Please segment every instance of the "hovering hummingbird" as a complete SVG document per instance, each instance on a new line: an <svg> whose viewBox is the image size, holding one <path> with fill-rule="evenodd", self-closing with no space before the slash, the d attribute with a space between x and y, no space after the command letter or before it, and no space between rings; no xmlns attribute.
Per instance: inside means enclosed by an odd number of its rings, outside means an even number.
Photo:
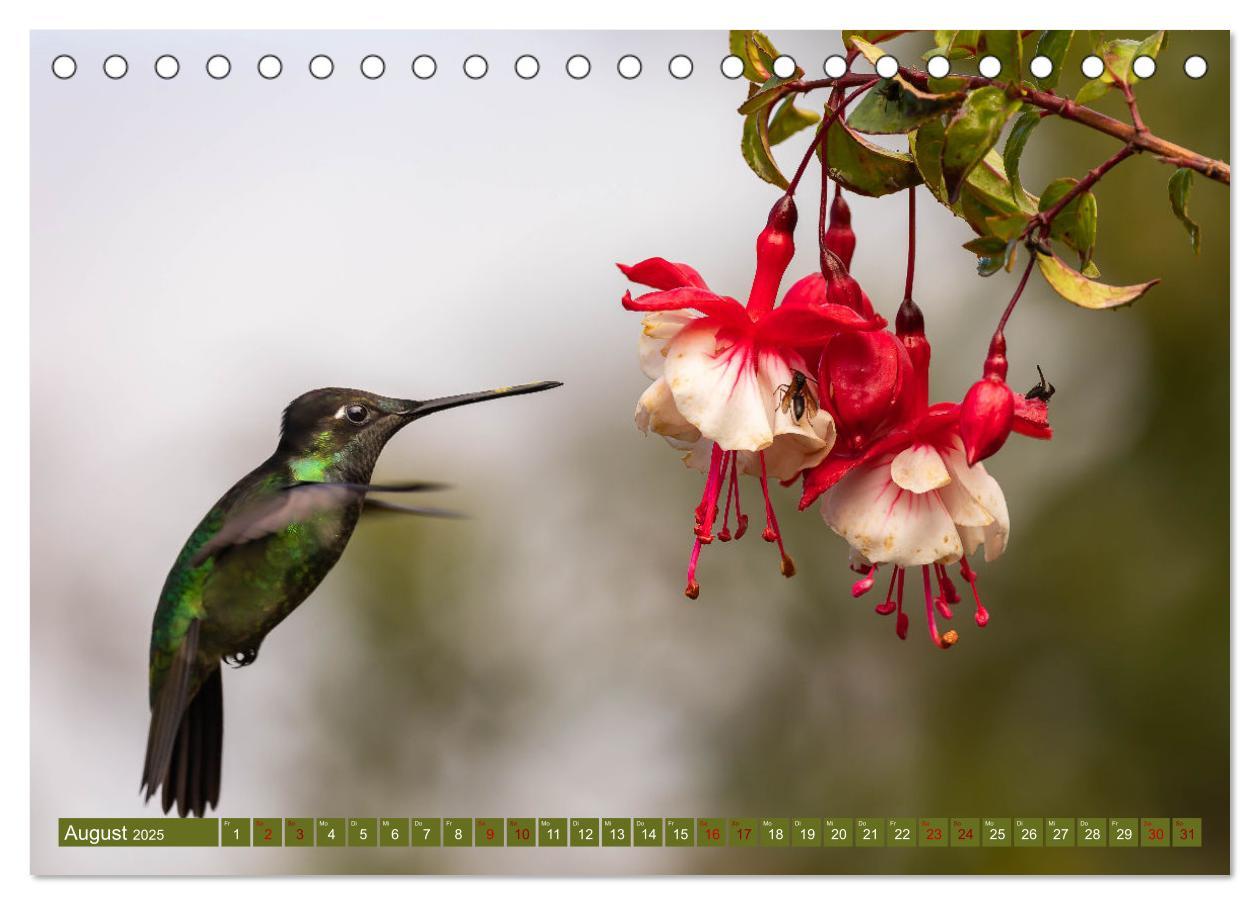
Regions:
<svg viewBox="0 0 1260 905"><path fill-rule="evenodd" d="M329 388L310 391L293 401L284 411L279 445L271 457L239 481L210 509L185 543L163 586L152 627L149 674L151 719L141 788L147 802L160 788L163 812L175 803L181 817L218 805L223 727L221 661L238 668L253 662L265 637L315 589L339 559L365 507L449 517L450 511L407 507L369 497L373 491L412 492L440 489L433 483L373 484L370 479L382 447L400 428L421 417L458 406L551 389L562 384L549 381L421 401L389 398L353 389Z"/></svg>

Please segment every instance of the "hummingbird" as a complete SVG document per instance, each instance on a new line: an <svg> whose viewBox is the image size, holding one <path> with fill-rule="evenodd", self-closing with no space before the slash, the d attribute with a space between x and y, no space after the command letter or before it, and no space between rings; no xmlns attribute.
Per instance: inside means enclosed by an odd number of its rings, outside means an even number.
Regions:
<svg viewBox="0 0 1260 905"><path fill-rule="evenodd" d="M279 444L272 455L228 490L201 520L182 548L162 587L152 626L149 662L150 723L141 788L147 803L160 788L163 813L176 803L179 816L200 815L217 805L220 788L223 723L222 663L239 668L254 662L264 638L314 591L340 558L363 511L375 509L433 516L459 515L445 510L403 506L368 496L374 492L422 492L444 486L427 482L373 484L372 473L383 447L402 427L424 416L460 406L557 388L560 382L547 381L419 401L386 397L354 389L326 388L309 391L293 401L283 412Z"/></svg>

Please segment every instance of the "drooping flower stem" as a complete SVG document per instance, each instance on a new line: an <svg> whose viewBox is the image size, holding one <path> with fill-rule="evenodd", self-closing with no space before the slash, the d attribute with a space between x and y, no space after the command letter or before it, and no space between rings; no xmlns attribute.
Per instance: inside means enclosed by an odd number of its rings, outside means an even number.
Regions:
<svg viewBox="0 0 1260 905"><path fill-rule="evenodd" d="M843 112L849 103L869 89L876 83L877 79L861 85L854 91L836 102L825 116L801 161L787 189L788 196L794 194L810 160L830 128ZM824 160L824 171L826 165Z"/></svg>
<svg viewBox="0 0 1260 905"><path fill-rule="evenodd" d="M1005 327L1028 282L1032 270L1037 260L1035 254L1030 253L1028 262L1015 291L1000 319L994 333L994 342L998 341L1004 334Z"/></svg>
<svg viewBox="0 0 1260 905"><path fill-rule="evenodd" d="M916 255L916 196L915 187L911 186L907 191L908 197L908 226L907 259L905 288L903 300L911 300L913 295Z"/></svg>

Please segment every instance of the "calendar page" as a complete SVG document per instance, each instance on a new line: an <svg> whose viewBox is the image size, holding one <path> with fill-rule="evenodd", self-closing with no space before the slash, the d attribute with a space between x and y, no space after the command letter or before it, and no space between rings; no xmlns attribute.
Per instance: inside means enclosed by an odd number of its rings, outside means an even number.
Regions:
<svg viewBox="0 0 1260 905"><path fill-rule="evenodd" d="M1227 874L1230 870L1230 33L1171 30L797 30L755 29L589 31L41 30L30 33L31 651L30 863L36 875L236 875Z"/></svg>

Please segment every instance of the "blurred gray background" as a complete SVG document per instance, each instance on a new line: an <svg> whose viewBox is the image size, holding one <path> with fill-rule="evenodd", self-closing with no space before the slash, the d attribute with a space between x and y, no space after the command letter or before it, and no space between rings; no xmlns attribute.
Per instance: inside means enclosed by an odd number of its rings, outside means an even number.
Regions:
<svg viewBox="0 0 1260 905"><path fill-rule="evenodd" d="M493 872L497 873L1225 871L1228 865L1228 190L1199 180L1191 204L1206 236L1197 260L1166 202L1167 167L1143 158L1124 164L1101 186L1100 267L1111 282L1165 281L1133 308L1107 314L1074 310L1035 279L1008 331L1016 386L1033 383L1038 362L1056 385L1053 443L1013 439L992 464L1013 513L1010 552L980 574L993 622L979 632L962 606L958 648L937 652L917 617L906 642L850 593L844 545L787 490L775 497L798 577L784 582L758 533L706 552L700 600L681 596L699 481L660 440L635 431L638 318L618 305L626 283L612 264L658 254L695 265L717 291L742 297L753 274L753 242L776 192L747 171L738 151L743 84L719 75L725 33L35 32L32 37L32 869L38 873ZM150 617L166 571L191 528L222 491L272 451L283 405L308 388L338 384L416 398L542 378L565 380L562 391L447 413L409 428L389 445L377 477L452 481L441 503L477 514L459 525L393 518L362 525L331 578L272 636L255 665L227 675L223 816L645 816L1018 815L1203 816L1207 846L1200 850L92 850L55 847L57 816L158 816L136 794L147 726L146 663ZM1015 279L976 277L966 227L921 193L917 293L934 347L934 398L958 399L979 372L988 336ZM1229 45L1225 33L1174 34L1156 78L1139 90L1151 129L1212 156L1229 158ZM850 198L859 242L853 270L883 313L891 317L904 281L904 198ZM1115 149L1114 140L1053 120L1037 130L1022 171L1029 189L1088 170ZM815 77L839 33L771 33ZM792 279L811 269L811 217L803 215ZM1179 63L1191 51L1209 58L1208 78L1187 80ZM519 53L535 54L542 73L526 83L511 72ZM131 72L115 83L100 72L110 52L127 56ZM283 58L283 76L264 82L254 67L265 52ZM78 75L59 82L48 67L60 52L78 59ZM459 69L470 52L489 59L489 75L472 82ZM591 58L591 76L575 82L562 69L573 52ZM337 62L330 80L313 80L306 62L320 52ZM438 59L436 78L416 80L409 63L420 52ZM614 69L625 52L643 59L643 75L627 82ZM177 79L158 79L152 62L166 52L182 61ZM680 52L696 61L691 79L672 79L666 62ZM215 52L232 59L232 75L215 82L203 67ZM358 60L374 52L388 63L380 80L362 78ZM789 173L809 139L801 134L777 152ZM929 46L917 35L891 45L908 61Z"/></svg>

